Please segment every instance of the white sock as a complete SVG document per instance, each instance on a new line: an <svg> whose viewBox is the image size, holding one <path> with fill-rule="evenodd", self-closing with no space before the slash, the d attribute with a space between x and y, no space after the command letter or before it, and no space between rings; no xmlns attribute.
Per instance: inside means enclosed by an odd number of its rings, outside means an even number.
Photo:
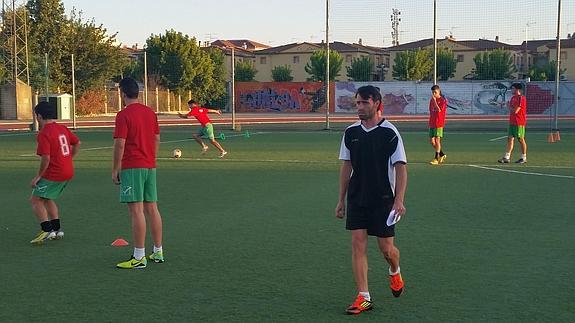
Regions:
<svg viewBox="0 0 575 323"><path fill-rule="evenodd" d="M134 248L133 257L138 260L141 260L145 255L145 248Z"/></svg>
<svg viewBox="0 0 575 323"><path fill-rule="evenodd" d="M526 154L521 154L521 158L524 160L526 160L527 159Z"/></svg>
<svg viewBox="0 0 575 323"><path fill-rule="evenodd" d="M510 159L511 155L510 153L505 153L504 158L506 159Z"/></svg>
<svg viewBox="0 0 575 323"><path fill-rule="evenodd" d="M366 301L371 301L370 294L368 291L366 292L359 292L360 295L364 297L364 299L368 300Z"/></svg>
<svg viewBox="0 0 575 323"><path fill-rule="evenodd" d="M154 244L153 251L154 253L161 252L163 252L162 246L158 247L157 248Z"/></svg>
<svg viewBox="0 0 575 323"><path fill-rule="evenodd" d="M391 269L391 267L389 267L388 271L390 276L396 275L400 273L400 268L399 265L396 272L392 272Z"/></svg>

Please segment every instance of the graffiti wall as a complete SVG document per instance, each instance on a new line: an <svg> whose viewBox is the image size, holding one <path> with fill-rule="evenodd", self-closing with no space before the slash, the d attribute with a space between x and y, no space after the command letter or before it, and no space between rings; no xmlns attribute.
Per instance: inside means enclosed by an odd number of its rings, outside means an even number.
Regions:
<svg viewBox="0 0 575 323"><path fill-rule="evenodd" d="M384 107L384 113L389 115L406 114L427 114L432 83L426 82L374 82L370 83L360 82L337 82L335 96L335 112L355 113L354 94L358 87L369 84L379 87L382 95ZM442 88L442 94L448 99L449 114L476 115L488 115L507 114L506 104L512 96L511 81L478 81L476 82L447 82L440 84ZM527 98L528 105L527 110L528 114L550 114L554 103L555 82L531 82L526 84L525 94ZM562 82L560 89L561 98L559 108L559 115L575 115L575 82Z"/></svg>
<svg viewBox="0 0 575 323"><path fill-rule="evenodd" d="M312 112L325 112L325 87L322 87L322 83L316 82L237 82L235 92L236 111L241 112L282 112L289 113ZM331 83L331 96L333 97L335 86ZM332 103L332 107L331 112L334 106Z"/></svg>

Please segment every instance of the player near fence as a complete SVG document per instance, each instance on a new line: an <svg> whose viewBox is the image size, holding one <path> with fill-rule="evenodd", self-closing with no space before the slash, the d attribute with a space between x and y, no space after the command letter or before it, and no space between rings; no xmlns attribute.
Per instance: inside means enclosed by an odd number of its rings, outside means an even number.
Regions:
<svg viewBox="0 0 575 323"><path fill-rule="evenodd" d="M35 244L40 244L47 240L63 238L64 234L61 228L58 205L54 201L61 196L65 188L74 175L73 159L79 150L80 142L77 136L70 131L67 127L56 122L57 116L56 106L47 102L41 102L33 109L41 128L37 136L37 153L41 158L38 172L31 182L33 190L30 199L33 210L41 226L41 231L30 243Z"/></svg>
<svg viewBox="0 0 575 323"><path fill-rule="evenodd" d="M509 125L508 132L507 149L503 157L497 161L500 163L509 163L513 150L515 137L521 145L521 157L514 163L522 164L527 162L527 146L525 138L526 118L527 103L526 98L521 92L523 87L521 83L512 83L513 96L508 103L509 113Z"/></svg>
<svg viewBox="0 0 575 323"><path fill-rule="evenodd" d="M401 295L404 285L399 266L400 254L394 243L395 225L387 225L386 221L392 209L400 215L405 214L404 199L407 182L407 161L401 137L397 129L376 111L381 107L382 98L378 89L372 86L364 86L357 90L355 97L358 114L360 120L346 129L342 140L339 157L342 162L340 173L338 202L335 211L336 218L344 218L347 212L346 229L351 230L352 250L352 267L358 293L355 301L345 310L349 314L357 314L372 309L372 302L368 287L368 274L367 243L369 235L376 236L379 248L389 265L389 277L392 294L397 298Z"/></svg>
<svg viewBox="0 0 575 323"><path fill-rule="evenodd" d="M128 260L117 264L117 268L128 269L146 268L147 264L145 253L146 221L150 223L151 232L154 245L153 252L148 258L157 263L164 262L162 242L162 219L157 206L156 159L160 143L160 132L157 117L152 109L138 102L139 87L133 78L123 78L119 84L122 100L125 105L124 109L117 113L115 122L113 156L112 181L119 186L120 202L127 204L132 223L132 231L134 248L132 257Z"/></svg>
<svg viewBox="0 0 575 323"><path fill-rule="evenodd" d="M213 125L210 118L209 119L208 113L215 113L221 116L221 111L219 110L210 109L203 107L201 107L193 100L188 101L188 106L190 110L188 114L184 114L178 113L179 117L186 119L190 117L195 117L201 125L201 127L198 133L193 134L193 137L197 143L201 145L202 149L202 153L206 153L208 151L209 147L203 142L202 138L203 136L207 137L210 141L212 145L218 149L220 153L219 157L223 158L227 153L221 145L215 138Z"/></svg>
<svg viewBox="0 0 575 323"><path fill-rule="evenodd" d="M442 96L440 87L434 84L431 88L432 93L429 104L429 131L430 143L433 147L435 151L434 157L430 162L431 165L438 165L444 162L447 156L442 149L442 144L443 132L445 124L446 112L448 103L446 98Z"/></svg>

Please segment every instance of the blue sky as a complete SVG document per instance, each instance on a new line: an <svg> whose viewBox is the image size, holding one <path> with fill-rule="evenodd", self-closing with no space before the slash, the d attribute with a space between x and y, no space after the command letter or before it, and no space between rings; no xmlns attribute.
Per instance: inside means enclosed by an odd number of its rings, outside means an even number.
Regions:
<svg viewBox="0 0 575 323"><path fill-rule="evenodd" d="M118 32L117 39L125 45L142 44L152 34L161 34L170 29L183 32L200 40L231 39L245 38L275 46L293 42L311 41L318 42L325 38L325 0L253 0L249 1L217 0L205 1L189 0L141 1L119 0L63 0L67 14L74 7L82 11L85 18L94 18L96 23L105 25L109 33ZM438 0L438 36L443 37L450 33L457 39L464 40L484 38L493 39L498 35L501 41L513 44L521 43L527 35L528 39L554 39L556 34L557 0L480 0ZM393 7L401 10L400 43L433 37L433 0L378 0L330 0L330 40L357 42L361 37L364 44L376 46L391 46L391 28L390 17ZM575 0L563 0L562 37L575 31Z"/></svg>

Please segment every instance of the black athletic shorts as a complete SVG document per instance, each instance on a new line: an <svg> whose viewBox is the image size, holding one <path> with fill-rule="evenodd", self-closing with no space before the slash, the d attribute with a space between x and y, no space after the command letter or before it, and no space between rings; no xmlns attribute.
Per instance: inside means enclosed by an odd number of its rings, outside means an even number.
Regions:
<svg viewBox="0 0 575 323"><path fill-rule="evenodd" d="M368 235L386 238L387 237L395 237L395 231L394 229L395 225L389 226L386 225L387 218L393 206L393 200L390 200L383 204L383 205L371 207L363 207L350 203L347 208L346 229L350 230L363 229L367 230Z"/></svg>

